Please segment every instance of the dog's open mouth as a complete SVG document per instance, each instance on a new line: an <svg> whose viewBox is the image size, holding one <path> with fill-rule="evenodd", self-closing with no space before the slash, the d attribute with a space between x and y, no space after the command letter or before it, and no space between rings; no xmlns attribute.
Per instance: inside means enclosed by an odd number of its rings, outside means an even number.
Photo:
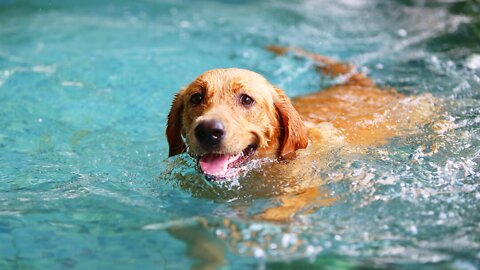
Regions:
<svg viewBox="0 0 480 270"><path fill-rule="evenodd" d="M248 160L252 156L255 151L256 147L251 145L245 149L241 152L237 154L233 154L211 153L205 154L200 157L198 163L201 170L205 175L210 176L217 178L223 178L227 176L229 169L239 167Z"/></svg>

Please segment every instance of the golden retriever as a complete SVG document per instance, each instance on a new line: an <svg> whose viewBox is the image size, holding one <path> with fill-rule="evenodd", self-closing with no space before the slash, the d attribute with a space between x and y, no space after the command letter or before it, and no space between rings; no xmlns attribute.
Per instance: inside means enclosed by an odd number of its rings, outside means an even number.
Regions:
<svg viewBox="0 0 480 270"><path fill-rule="evenodd" d="M235 175L236 168L241 167L250 160L264 158L275 160L263 168L267 173L251 172L253 181L262 181L269 187L263 191L259 185L254 191L260 193L276 189L280 205L268 208L253 218L274 222L285 222L303 209L311 209L310 205L325 206L335 201L322 186L322 179L309 177L313 163L333 152L335 157L338 153L361 152L368 147L384 144L393 137L414 134L418 128L434 121L439 109L432 95L406 96L390 88L382 89L362 73L357 72L352 65L334 61L323 56L307 52L301 49L270 46L266 48L279 56L291 51L297 55L312 59L320 71L330 76L344 76L344 83L330 87L324 90L290 100L282 90L268 82L264 77L252 71L235 68L209 70L202 74L176 95L169 114L166 133L169 146L169 157L186 152L197 159L199 170L211 180L228 179ZM169 228L170 233L188 244L189 254L200 262L199 268L216 268L225 263L224 249L203 231L208 226L205 221L195 228ZM232 228L232 235L240 235ZM279 179L287 184L275 183Z"/></svg>
<svg viewBox="0 0 480 270"><path fill-rule="evenodd" d="M336 62L323 56L297 49L269 46L269 50L280 56L290 50L299 55L311 58L317 63L320 70L331 76L342 75L346 77L343 84L333 86L322 91L289 100L283 91L270 83L262 76L252 71L235 68L218 69L210 70L202 74L176 95L169 114L166 134L169 145L169 157L185 152L198 159L198 165L202 173L210 179L222 179L231 176L230 172L235 168L241 166L251 159L263 158L280 159L308 158L310 152L317 152L334 147L362 147L383 144L390 138L411 133L418 127L431 121L435 109L433 96L427 95L408 97L397 92L393 89L381 89L362 73L357 73L352 65ZM289 166L288 172L305 169Z"/></svg>

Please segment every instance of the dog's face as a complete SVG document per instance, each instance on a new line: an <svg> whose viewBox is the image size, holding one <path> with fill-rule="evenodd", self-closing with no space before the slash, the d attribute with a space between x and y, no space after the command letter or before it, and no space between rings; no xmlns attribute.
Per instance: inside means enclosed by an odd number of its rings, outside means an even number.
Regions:
<svg viewBox="0 0 480 270"><path fill-rule="evenodd" d="M187 151L192 155L199 158L199 166L204 174L218 178L225 177L230 169L241 165L253 157L280 156L284 157L293 153L298 149L307 147L308 141L305 127L300 117L282 91L274 87L262 76L252 71L231 68L210 70L201 75L188 86L180 91L175 97L168 117L167 136L170 148L169 157Z"/></svg>

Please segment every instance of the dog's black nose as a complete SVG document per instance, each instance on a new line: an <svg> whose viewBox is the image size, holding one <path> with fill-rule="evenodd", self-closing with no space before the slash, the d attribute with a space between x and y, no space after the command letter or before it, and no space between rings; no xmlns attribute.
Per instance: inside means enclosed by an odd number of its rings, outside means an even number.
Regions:
<svg viewBox="0 0 480 270"><path fill-rule="evenodd" d="M206 150L210 150L215 147L219 145L225 136L225 130L224 126L221 121L215 120L206 120L199 123L195 129L195 135L201 146L205 148Z"/></svg>

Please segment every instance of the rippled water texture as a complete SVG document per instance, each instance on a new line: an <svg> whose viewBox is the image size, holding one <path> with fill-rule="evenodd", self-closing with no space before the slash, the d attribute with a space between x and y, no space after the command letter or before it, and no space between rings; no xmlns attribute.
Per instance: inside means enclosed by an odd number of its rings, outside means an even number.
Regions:
<svg viewBox="0 0 480 270"><path fill-rule="evenodd" d="M434 269L478 269L480 265L480 141L480 30L478 1L386 1L382 0L300 1L111 1L28 1L0 0L0 269L183 269L208 263L221 264L222 259L208 258L198 261L192 251L206 255L205 247L225 249L226 269L355 269L359 268ZM320 80L310 61L293 57L276 58L262 48L271 43L303 47L322 54L352 62L367 71L379 84L392 86L407 94L431 93L442 100L446 117L455 127L435 135L428 126L417 136L396 138L388 144L348 158L317 160L328 165L316 173L328 182L323 188L340 199L328 206L319 203L300 213L287 223L272 223L253 218L260 212L279 203L276 197L256 197L242 190L242 181L224 188L205 183L192 168L194 162L185 156L167 160L168 147L164 134L166 117L174 93L202 72L210 68L235 66L258 71L293 96L308 93L334 83L326 78ZM186 246L194 237L206 246ZM198 184L195 191L187 187Z"/></svg>

